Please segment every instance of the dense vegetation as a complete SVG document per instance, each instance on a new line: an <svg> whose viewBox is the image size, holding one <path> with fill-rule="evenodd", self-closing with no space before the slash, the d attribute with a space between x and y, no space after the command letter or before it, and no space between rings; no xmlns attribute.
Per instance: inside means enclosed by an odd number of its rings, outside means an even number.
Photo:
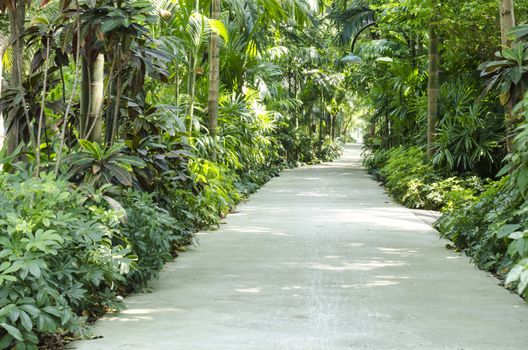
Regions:
<svg viewBox="0 0 528 350"><path fill-rule="evenodd" d="M0 349L35 349L40 345L59 349L65 336L83 336L85 320L91 320L109 310L119 309L122 296L141 289L180 251L193 242L194 231L213 227L241 200L287 167L333 159L339 154L341 139L350 133L356 121L349 115L353 105L339 59L347 49L331 41L337 34L324 4L301 0L208 1L78 0L11 1L0 0L0 281Z"/></svg>
<svg viewBox="0 0 528 350"><path fill-rule="evenodd" d="M356 16L345 24L353 28L369 25L370 36L362 34L356 50L364 62L350 71L351 80L355 83L356 100L369 123L365 152L365 165L385 184L391 196L409 207L441 210L444 216L436 223L441 235L453 241L457 249L468 254L480 268L490 271L505 279L505 285L528 299L528 232L526 198L528 187L528 151L527 100L528 26L522 23L528 19L527 2L522 0L490 0L450 1L421 0L381 1L352 1L348 11Z"/></svg>
<svg viewBox="0 0 528 350"><path fill-rule="evenodd" d="M355 128L365 126L365 163L395 198L409 207L441 210L444 214L437 226L443 236L450 239L480 267L503 277L507 286L528 298L528 141L526 84L528 79L528 25L518 24L528 20L528 0L345 0L323 1L295 0L53 0L31 1L0 0L0 349L35 349L40 345L59 348L65 336L83 336L85 322L119 307L125 294L143 289L165 264L194 241L193 232L214 227L238 203L286 167L334 159Z"/></svg>

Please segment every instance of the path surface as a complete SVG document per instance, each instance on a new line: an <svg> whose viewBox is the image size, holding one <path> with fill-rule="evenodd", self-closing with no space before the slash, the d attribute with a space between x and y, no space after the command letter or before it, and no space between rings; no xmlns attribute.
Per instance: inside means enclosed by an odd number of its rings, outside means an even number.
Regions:
<svg viewBox="0 0 528 350"><path fill-rule="evenodd" d="M177 261L166 266L159 281L153 283L153 293L132 296L126 299L127 310L116 316L111 315L96 323L94 332L104 338L74 344L78 350L166 350L311 349L315 350L364 349L528 349L528 307L521 300L498 285L498 281L475 269L468 259L446 250L438 235L411 211L391 202L382 189L359 166L359 146L348 146L344 156L337 162L287 171L280 177L273 180L238 209L217 232L206 232L199 235L200 245L179 257Z"/></svg>

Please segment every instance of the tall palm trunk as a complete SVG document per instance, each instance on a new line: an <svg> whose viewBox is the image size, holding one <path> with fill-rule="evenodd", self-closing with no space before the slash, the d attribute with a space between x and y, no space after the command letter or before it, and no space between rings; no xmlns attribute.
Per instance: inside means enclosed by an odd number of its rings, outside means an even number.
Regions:
<svg viewBox="0 0 528 350"><path fill-rule="evenodd" d="M93 62L89 62L87 59L83 58L81 89L81 107L80 130L81 138L100 143L102 136L102 115L101 110L103 105L104 93L104 55L100 53Z"/></svg>
<svg viewBox="0 0 528 350"><path fill-rule="evenodd" d="M429 46L429 63L428 98L428 119L427 142L427 155L429 159L432 159L434 155L434 145L436 133L436 126L438 118L439 81L439 71L440 57L438 45L438 38L435 29L431 26L429 30L429 37L430 41Z"/></svg>
<svg viewBox="0 0 528 350"><path fill-rule="evenodd" d="M218 109L219 87L219 36L214 30L211 34L210 43L210 64L208 107L209 119L209 133L213 140L213 150L212 157L213 161L216 161L216 139L218 123ZM215 20L220 20L220 0L212 0L211 5L211 18Z"/></svg>
<svg viewBox="0 0 528 350"><path fill-rule="evenodd" d="M12 52L11 85L14 88L21 88L22 84L23 66L23 49L24 45L22 36L24 32L26 5L26 1L14 1L15 8L11 9L9 14L11 41L13 43ZM8 147L10 152L14 151L21 141L19 138L20 130L19 132L20 121L15 120L14 110L9 117L11 125L7 133L7 137ZM30 134L34 130L29 130Z"/></svg>
<svg viewBox="0 0 528 350"><path fill-rule="evenodd" d="M197 67L198 55L198 50L192 55L191 60L189 67L190 72L188 88L189 92L188 119L187 134L189 141L192 136L193 127L194 119L194 110L195 100Z"/></svg>
<svg viewBox="0 0 528 350"><path fill-rule="evenodd" d="M501 42L503 47L512 47L512 42L508 35L509 31L515 26L514 1L512 0L501 0L500 9L501 37ZM510 154L513 150L513 138L514 120L513 109L514 101L510 100L505 107L505 117L507 132L507 149Z"/></svg>
<svg viewBox="0 0 528 350"><path fill-rule="evenodd" d="M8 42L8 38L0 34L0 99L2 95L3 79L3 56ZM0 110L0 149L2 149L4 142L5 137L5 133L4 120L2 110Z"/></svg>

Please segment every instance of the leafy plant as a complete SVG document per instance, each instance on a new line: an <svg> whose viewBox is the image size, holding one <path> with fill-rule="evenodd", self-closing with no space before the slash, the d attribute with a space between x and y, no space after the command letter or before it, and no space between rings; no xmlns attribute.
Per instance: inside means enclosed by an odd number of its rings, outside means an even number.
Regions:
<svg viewBox="0 0 528 350"><path fill-rule="evenodd" d="M131 289L135 290L146 287L147 282L153 278L157 278L159 272L166 262L171 261L179 248L192 242L192 233L184 229L177 220L170 216L167 211L157 206L150 195L128 189L121 197L121 203L126 209L126 224L121 231L131 246L131 253L137 257L136 268L127 275L127 283Z"/></svg>
<svg viewBox="0 0 528 350"><path fill-rule="evenodd" d="M29 178L0 174L0 244L1 248L0 281L0 348L7 349L14 343L20 348L37 349L40 335L59 333L79 333L83 322L82 313L86 316L99 315L106 310L119 307L116 297L119 293L119 287L125 280L124 276L134 265L128 242L119 232L120 223L118 213L108 207L100 194L98 198L89 196L81 190L75 188L63 179L56 180L52 174L41 174L41 178Z"/></svg>
<svg viewBox="0 0 528 350"><path fill-rule="evenodd" d="M64 161L70 165L70 169L68 170L67 177L78 182L83 181L92 184L97 187L107 184L120 184L127 187L131 187L135 178L132 173L134 167L144 167L146 163L137 157L128 155L124 153L124 146L119 143L108 148L101 147L98 143L85 140L78 140L81 147L81 151L68 155Z"/></svg>

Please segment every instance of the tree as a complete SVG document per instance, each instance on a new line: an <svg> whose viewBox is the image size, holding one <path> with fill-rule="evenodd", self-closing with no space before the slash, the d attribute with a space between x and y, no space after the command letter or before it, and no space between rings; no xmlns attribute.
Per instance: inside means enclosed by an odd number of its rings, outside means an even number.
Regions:
<svg viewBox="0 0 528 350"><path fill-rule="evenodd" d="M430 160L433 158L435 151L434 146L436 131L436 127L438 119L439 82L439 73L440 57L438 45L438 39L435 28L431 24L429 31L429 58L428 93L428 106L427 141L427 155Z"/></svg>
<svg viewBox="0 0 528 350"><path fill-rule="evenodd" d="M509 35L510 30L515 26L515 17L514 4L514 0L501 0L500 7L500 13L501 35L501 40L503 47L511 47L512 41Z"/></svg>
<svg viewBox="0 0 528 350"><path fill-rule="evenodd" d="M5 1L9 4L7 8L9 14L10 28L10 40L12 47L12 65L10 75L10 86L16 89L22 90L23 68L24 59L23 55L24 47L24 42L23 38L26 14L26 0L20 1ZM10 126L7 131L7 137L9 152L14 151L22 140L20 138L20 121L12 114L8 116ZM28 131L32 133L33 129Z"/></svg>
<svg viewBox="0 0 528 350"><path fill-rule="evenodd" d="M218 109L219 87L219 67L220 63L219 46L219 34L213 30L210 38L209 61L209 84L208 107L209 121L208 125L209 133L212 138L214 144L217 135L218 119ZM216 20L220 20L220 0L212 0L211 5L211 19ZM213 147L213 151L212 158L214 162L216 159L216 147Z"/></svg>
<svg viewBox="0 0 528 350"><path fill-rule="evenodd" d="M501 40L503 48L508 48L512 46L512 41L509 35L510 30L515 26L514 0L501 0L500 9L501 36ZM507 141L507 148L510 153L513 149L513 138L514 118L513 107L514 101L510 99L505 106L505 115L506 125L508 130Z"/></svg>
<svg viewBox="0 0 528 350"><path fill-rule="evenodd" d="M2 90L4 82L3 75L3 67L4 69L3 62L4 54L8 44L8 37L4 36L0 34L0 99L2 95ZM0 149L2 149L4 144L5 134L5 130L3 112L0 108Z"/></svg>

